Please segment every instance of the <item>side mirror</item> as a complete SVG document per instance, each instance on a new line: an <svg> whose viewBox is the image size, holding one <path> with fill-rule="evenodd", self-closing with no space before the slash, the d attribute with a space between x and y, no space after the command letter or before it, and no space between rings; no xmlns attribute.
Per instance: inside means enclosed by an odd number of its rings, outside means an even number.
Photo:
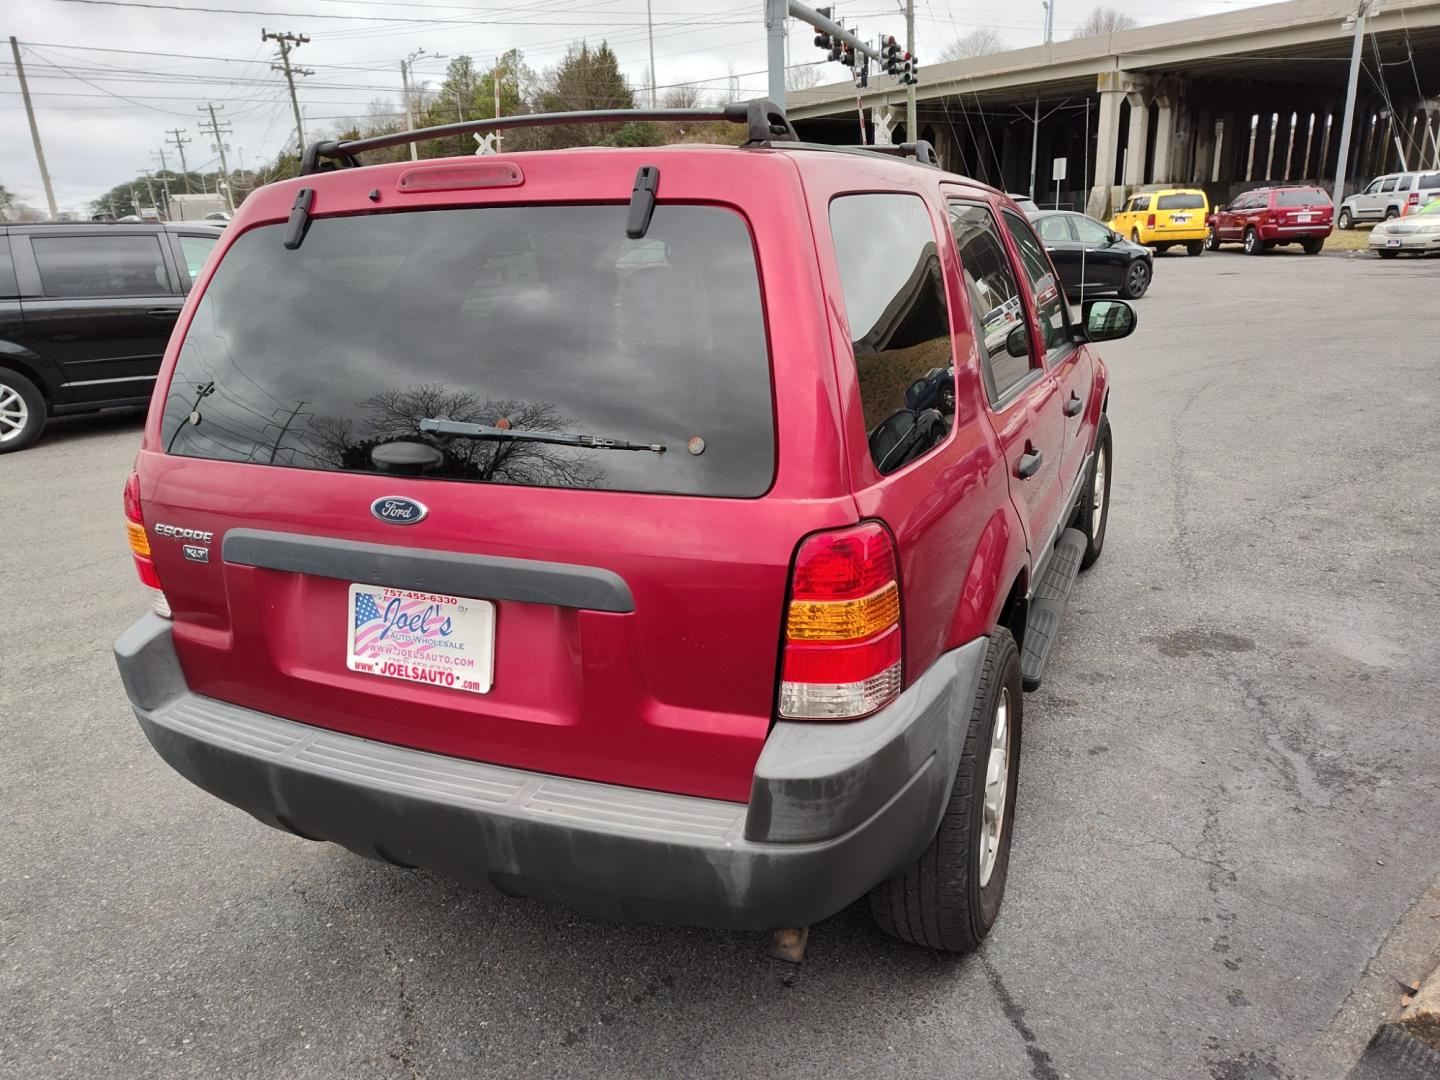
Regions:
<svg viewBox="0 0 1440 1080"><path fill-rule="evenodd" d="M1120 242L1124 239L1121 234L1113 230L1111 230L1108 237L1108 243L1113 245L1114 244Z"/></svg>
<svg viewBox="0 0 1440 1080"><path fill-rule="evenodd" d="M1019 358L1027 358L1029 354L1029 343L1027 327L1023 323L1010 331L1006 339L1006 351L1010 357Z"/></svg>
<svg viewBox="0 0 1440 1080"><path fill-rule="evenodd" d="M1128 302L1121 300L1094 299L1084 301L1082 305L1082 324L1085 341L1096 342L1121 339L1133 333L1137 325L1137 318L1133 308Z"/></svg>

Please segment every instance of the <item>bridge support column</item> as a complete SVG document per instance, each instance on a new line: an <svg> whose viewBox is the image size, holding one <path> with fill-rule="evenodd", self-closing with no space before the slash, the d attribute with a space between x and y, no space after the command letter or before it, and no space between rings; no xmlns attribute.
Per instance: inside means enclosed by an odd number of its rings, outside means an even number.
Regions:
<svg viewBox="0 0 1440 1080"><path fill-rule="evenodd" d="M1211 112L1202 109L1197 116L1194 140L1195 150L1193 168L1189 178L1190 183L1205 184L1211 182L1212 170L1212 158L1215 148L1215 120Z"/></svg>
<svg viewBox="0 0 1440 1080"><path fill-rule="evenodd" d="M1174 145L1177 97L1172 91L1155 95L1154 100L1157 106L1157 119L1153 160L1153 183L1171 183L1176 177L1172 156ZM1148 124L1148 108L1142 113Z"/></svg>
<svg viewBox="0 0 1440 1080"><path fill-rule="evenodd" d="M1099 101L1094 181L1086 203L1086 212L1091 216L1102 220L1109 217L1113 204L1113 192L1119 142L1120 108L1126 93L1119 74L1107 72L1101 75L1098 81Z"/></svg>
<svg viewBox="0 0 1440 1080"><path fill-rule="evenodd" d="M1124 181L1127 188L1137 187L1145 183L1149 119L1148 102L1143 92L1129 92L1126 97L1130 107L1127 150Z"/></svg>

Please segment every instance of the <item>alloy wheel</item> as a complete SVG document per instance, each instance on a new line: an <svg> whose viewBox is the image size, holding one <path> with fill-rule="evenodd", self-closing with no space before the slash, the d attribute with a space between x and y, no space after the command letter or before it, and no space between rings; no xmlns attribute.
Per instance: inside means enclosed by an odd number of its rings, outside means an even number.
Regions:
<svg viewBox="0 0 1440 1080"><path fill-rule="evenodd" d="M995 869L1004 830L1008 791L1011 726L1009 722L1010 704L1010 687L1002 687L997 703L986 767L981 836L979 883L981 889L987 885Z"/></svg>
<svg viewBox="0 0 1440 1080"><path fill-rule="evenodd" d="M1093 497L1091 519L1097 527L1103 520L1106 496L1107 465L1105 448L1102 446L1098 451L1095 464Z"/></svg>
<svg viewBox="0 0 1440 1080"><path fill-rule="evenodd" d="M26 427L29 417L28 408L23 398L13 387L0 383L0 443L6 443L19 438Z"/></svg>
<svg viewBox="0 0 1440 1080"><path fill-rule="evenodd" d="M1127 290L1132 297L1137 298L1148 288L1148 271L1143 262L1136 260L1130 267L1127 273Z"/></svg>

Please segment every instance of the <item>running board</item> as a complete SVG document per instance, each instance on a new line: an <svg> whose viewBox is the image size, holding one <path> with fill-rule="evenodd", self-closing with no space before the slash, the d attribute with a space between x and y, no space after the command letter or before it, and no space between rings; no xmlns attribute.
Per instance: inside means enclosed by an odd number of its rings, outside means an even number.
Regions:
<svg viewBox="0 0 1440 1080"><path fill-rule="evenodd" d="M1086 536L1078 529L1070 528L1062 533L1054 548L1030 599L1021 658L1022 685L1025 691L1033 691L1041 685L1043 671L1057 636L1086 546Z"/></svg>

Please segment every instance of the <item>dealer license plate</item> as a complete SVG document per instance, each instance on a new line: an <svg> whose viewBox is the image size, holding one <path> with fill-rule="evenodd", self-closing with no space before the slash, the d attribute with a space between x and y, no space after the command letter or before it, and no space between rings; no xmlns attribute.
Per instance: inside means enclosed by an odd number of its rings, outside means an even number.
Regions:
<svg viewBox="0 0 1440 1080"><path fill-rule="evenodd" d="M1189 222L1189 215L1185 214L1173 214L1171 220L1173 224L1183 224Z"/></svg>
<svg viewBox="0 0 1440 1080"><path fill-rule="evenodd" d="M1298 222L1307 223L1312 221L1313 215L1310 213L1297 213L1295 219Z"/></svg>
<svg viewBox="0 0 1440 1080"><path fill-rule="evenodd" d="M492 688L495 628L495 605L489 601L358 584L349 586L347 667L356 672L484 694Z"/></svg>
<svg viewBox="0 0 1440 1080"><path fill-rule="evenodd" d="M1385 247L1400 247L1402 242L1399 238L1388 238L1385 242Z"/></svg>

